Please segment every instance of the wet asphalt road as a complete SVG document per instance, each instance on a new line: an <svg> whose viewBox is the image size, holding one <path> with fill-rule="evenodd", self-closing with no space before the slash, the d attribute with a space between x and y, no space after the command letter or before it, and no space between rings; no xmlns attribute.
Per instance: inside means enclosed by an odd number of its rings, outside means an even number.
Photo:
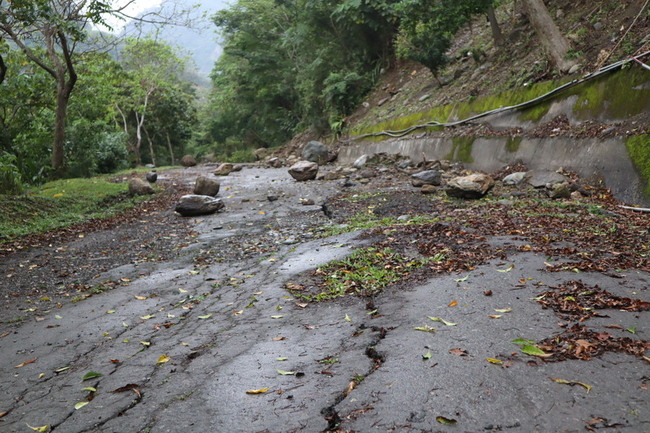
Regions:
<svg viewBox="0 0 650 433"><path fill-rule="evenodd" d="M130 283L44 315L45 320L2 326L0 342L0 410L1 432L28 432L43 425L56 432L367 432L584 432L588 426L608 432L650 432L650 363L628 355L609 353L595 360L545 363L524 354L511 341L518 337L538 341L557 333L559 319L532 299L540 293L537 283L551 285L574 279L576 274L543 272L545 257L523 252L503 262L493 261L465 274L440 276L406 289L388 290L374 299L373 315L362 298L348 298L306 306L285 291L285 284L329 261L342 258L364 243L353 233L321 239L309 235L310 227L329 223L318 205L341 187L338 182L295 183L284 170L249 168L221 180L226 212L194 219L199 237L174 261L114 268L96 280L128 278ZM228 248L227 240L268 236L272 230L280 248L275 253L239 260L216 260L197 266L196 257L211 249ZM648 274L630 270L623 280L586 272L579 278L622 296L648 298ZM607 317L588 319L592 328L618 323L624 329L634 327L639 338L648 338L650 313L607 311ZM555 383L551 377L588 384L592 388ZM496 247L513 241L505 237L489 240ZM302 206L299 198L312 198L317 205ZM442 318L455 326L429 320L429 316ZM202 169L186 172L188 182ZM278 201L265 200L269 193L278 194ZM436 329L428 333L413 328L425 326ZM505 361L497 365L487 358Z"/></svg>

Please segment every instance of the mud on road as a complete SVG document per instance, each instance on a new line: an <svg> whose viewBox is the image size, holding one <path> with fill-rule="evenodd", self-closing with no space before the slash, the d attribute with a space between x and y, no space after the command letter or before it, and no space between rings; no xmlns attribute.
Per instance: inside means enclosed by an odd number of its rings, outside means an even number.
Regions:
<svg viewBox="0 0 650 433"><path fill-rule="evenodd" d="M604 431L643 432L650 431L648 343L648 220L642 215L616 208L616 202L596 196L580 202L550 201L531 191L512 193L498 187L489 198L471 202L447 199L443 193L426 196L410 186L407 175L392 168L380 170L365 184L343 180L295 183L284 170L250 167L220 179L225 212L184 220L167 208L132 225L132 233L142 229L146 242L120 243L119 256L97 274L77 276L85 287L105 287L74 302L45 283L31 298L6 296L13 288L4 277L1 290L5 304L0 342L0 430L10 432L48 431L71 432L278 432L463 431L555 432ZM348 290L346 296L318 302L308 296L325 291L321 267L366 247L390 248L411 259L426 260L423 268L404 270L400 280L379 291ZM78 246L86 242L105 252L115 248L115 227L109 232L85 233L84 237L2 258L2 271L19 260L34 260L53 271L58 267L56 255L73 249L79 257L96 257ZM162 173L160 179L183 189L210 166ZM157 240L165 253L152 260L140 260L129 254ZM369 223L362 231L350 221ZM12 320L19 307L24 320ZM312 199L315 205L303 205L299 199ZM58 296L58 303L39 299Z"/></svg>

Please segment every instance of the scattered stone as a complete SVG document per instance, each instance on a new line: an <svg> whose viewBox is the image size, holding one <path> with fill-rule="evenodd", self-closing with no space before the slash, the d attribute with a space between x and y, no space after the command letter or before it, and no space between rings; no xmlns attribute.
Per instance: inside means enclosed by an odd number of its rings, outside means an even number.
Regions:
<svg viewBox="0 0 650 433"><path fill-rule="evenodd" d="M318 164L322 164L328 161L329 157L329 151L327 147L322 143L317 141L309 141L304 147L301 154L303 160L313 162Z"/></svg>
<svg viewBox="0 0 650 433"><path fill-rule="evenodd" d="M157 174L156 170L153 170L145 174L145 176L146 180L151 183L155 183L157 180Z"/></svg>
<svg viewBox="0 0 650 433"><path fill-rule="evenodd" d="M406 221L410 220L410 216L408 215L399 215L401 216L397 217L397 221Z"/></svg>
<svg viewBox="0 0 650 433"><path fill-rule="evenodd" d="M138 195L145 195L154 194L155 192L153 188L149 183L142 179L138 178L134 178L129 180L128 185L128 189L129 195L133 196Z"/></svg>
<svg viewBox="0 0 650 433"><path fill-rule="evenodd" d="M568 70L568 74L571 75L576 73L581 69L581 65L579 64L575 64Z"/></svg>
<svg viewBox="0 0 650 433"><path fill-rule="evenodd" d="M353 164L353 167L360 169L364 167L367 163L369 159L369 155L365 154L357 158Z"/></svg>
<svg viewBox="0 0 650 433"><path fill-rule="evenodd" d="M423 194L433 194L437 192L437 187L434 185L428 184L426 184L422 186L420 192Z"/></svg>
<svg viewBox="0 0 650 433"><path fill-rule="evenodd" d="M603 29L604 25L603 26L602 22L597 22L593 24L593 26L594 30L599 31L601 31Z"/></svg>
<svg viewBox="0 0 650 433"><path fill-rule="evenodd" d="M200 176L196 178L195 186L193 192L196 195L212 196L213 197L217 195L219 191L220 187L220 183L213 179L204 176Z"/></svg>
<svg viewBox="0 0 650 433"><path fill-rule="evenodd" d="M440 185L442 177L440 172L436 170L427 170L414 174L410 177L412 178L411 182L414 187L420 187L424 185Z"/></svg>
<svg viewBox="0 0 650 433"><path fill-rule="evenodd" d="M226 176L230 174L233 170L233 164L229 163L223 163L217 167L213 173L218 176Z"/></svg>
<svg viewBox="0 0 650 433"><path fill-rule="evenodd" d="M234 172L238 172L243 170L243 166L240 164L234 164L232 170Z"/></svg>
<svg viewBox="0 0 650 433"><path fill-rule="evenodd" d="M550 190L548 194L551 199L566 199L571 197L571 192L569 187L567 183L563 183L561 184L557 184Z"/></svg>
<svg viewBox="0 0 650 433"><path fill-rule="evenodd" d="M266 162L273 168L278 168L282 167L283 163L279 158L275 157L270 159Z"/></svg>
<svg viewBox="0 0 650 433"><path fill-rule="evenodd" d="M267 148L257 148L253 153L257 161L262 160L268 157L271 153L269 149Z"/></svg>
<svg viewBox="0 0 650 433"><path fill-rule="evenodd" d="M345 175L350 175L355 173L359 170L357 168L351 167L344 167L341 171L342 174Z"/></svg>
<svg viewBox="0 0 650 433"><path fill-rule="evenodd" d="M181 165L184 167L192 167L197 165L196 159L191 155L184 155L181 159Z"/></svg>
<svg viewBox="0 0 650 433"><path fill-rule="evenodd" d="M376 177L377 175L374 171L370 170L363 170L358 173L358 178L364 179L368 179Z"/></svg>
<svg viewBox="0 0 650 433"><path fill-rule="evenodd" d="M525 172L515 172L504 177L502 181L506 185L517 185L521 183L525 178L527 173Z"/></svg>
<svg viewBox="0 0 650 433"><path fill-rule="evenodd" d="M410 159L403 159L405 160L398 161L396 164L397 168L402 169L402 170L406 169L413 164L412 160Z"/></svg>
<svg viewBox="0 0 650 433"><path fill-rule="evenodd" d="M319 167L317 163L308 161L300 161L290 167L288 171L293 178L298 181L304 181L311 180L315 179L318 172Z"/></svg>
<svg viewBox="0 0 650 433"><path fill-rule="evenodd" d="M280 198L276 195L268 195L267 198L268 201L271 202L277 201Z"/></svg>
<svg viewBox="0 0 650 433"><path fill-rule="evenodd" d="M390 97L387 97L382 99L377 102L377 106L380 107L384 105L384 104L390 100Z"/></svg>
<svg viewBox="0 0 650 433"><path fill-rule="evenodd" d="M483 174L478 173L467 176L457 177L452 179L447 183L446 190L447 195L452 197L472 199L477 199L482 197L494 186L495 182L490 176Z"/></svg>
<svg viewBox="0 0 650 433"><path fill-rule="evenodd" d="M549 184L553 185L555 184L567 182L568 179L563 175L554 171L548 170L534 170L527 172L526 179L527 183L528 183L535 188L540 188L545 187Z"/></svg>
<svg viewBox="0 0 650 433"><path fill-rule="evenodd" d="M574 191L570 193L570 198L574 200L579 200L583 198L583 195L579 192L581 191Z"/></svg>
<svg viewBox="0 0 650 433"><path fill-rule="evenodd" d="M301 198L300 201L301 204L306 206L309 205L314 205L315 203L316 202L312 199L308 198Z"/></svg>
<svg viewBox="0 0 650 433"><path fill-rule="evenodd" d="M328 172L323 176L323 180L328 181L339 179L341 175L339 173L335 172Z"/></svg>
<svg viewBox="0 0 650 433"><path fill-rule="evenodd" d="M283 244L288 245L290 245L298 243L298 240L294 238L288 238L283 241Z"/></svg>
<svg viewBox="0 0 650 433"><path fill-rule="evenodd" d="M500 199L502 200L498 200L497 203L498 204L505 206L512 206L514 205L514 201L506 199Z"/></svg>
<svg viewBox="0 0 650 433"><path fill-rule="evenodd" d="M366 178L360 178L362 179L358 179L358 182L361 184L365 184L363 185L370 183L370 179Z"/></svg>
<svg viewBox="0 0 650 433"><path fill-rule="evenodd" d="M422 96L418 99L418 102L423 102L430 98L431 96L430 94L426 94Z"/></svg>
<svg viewBox="0 0 650 433"><path fill-rule="evenodd" d="M206 195L188 195L182 196L174 210L184 217L206 215L214 213L224 207L222 200Z"/></svg>

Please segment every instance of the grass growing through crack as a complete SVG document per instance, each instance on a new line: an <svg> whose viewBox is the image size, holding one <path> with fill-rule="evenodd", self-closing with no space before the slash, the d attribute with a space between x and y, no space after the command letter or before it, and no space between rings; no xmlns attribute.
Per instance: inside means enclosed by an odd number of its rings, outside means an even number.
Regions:
<svg viewBox="0 0 650 433"><path fill-rule="evenodd" d="M387 286L398 281L412 271L421 267L431 260L430 258L416 259L405 257L388 248L380 249L371 247L358 250L343 260L331 262L317 270L316 274L322 278L322 292L314 294L309 294L294 292L295 296L308 301L322 301L353 294L361 296L370 296L380 291Z"/></svg>

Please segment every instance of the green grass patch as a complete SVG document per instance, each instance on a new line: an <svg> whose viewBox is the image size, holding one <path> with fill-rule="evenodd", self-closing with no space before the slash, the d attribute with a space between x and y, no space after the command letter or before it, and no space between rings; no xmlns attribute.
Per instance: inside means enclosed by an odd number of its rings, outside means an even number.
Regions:
<svg viewBox="0 0 650 433"><path fill-rule="evenodd" d="M147 197L129 197L127 193L128 187L126 183L117 183L109 182L103 178L81 178L60 180L49 182L20 196L0 195L0 244L21 236L39 233L83 222L95 218L104 218L114 215L147 199Z"/></svg>
<svg viewBox="0 0 650 433"><path fill-rule="evenodd" d="M317 274L323 278L323 289L320 293L306 294L299 292L294 293L294 296L310 301L318 302L345 296L351 294L362 296L370 296L380 291L387 286L401 280L412 271L423 266L432 259L428 258L416 259L405 257L388 248L380 249L371 247L358 250L343 260L331 262L317 270Z"/></svg>

